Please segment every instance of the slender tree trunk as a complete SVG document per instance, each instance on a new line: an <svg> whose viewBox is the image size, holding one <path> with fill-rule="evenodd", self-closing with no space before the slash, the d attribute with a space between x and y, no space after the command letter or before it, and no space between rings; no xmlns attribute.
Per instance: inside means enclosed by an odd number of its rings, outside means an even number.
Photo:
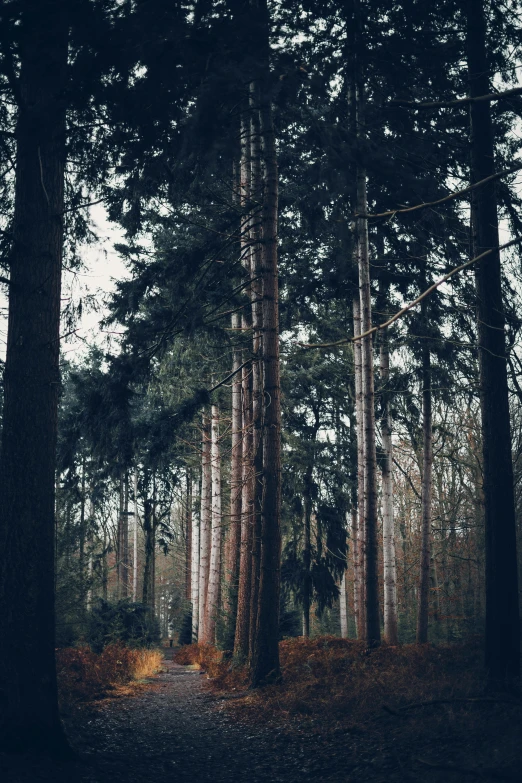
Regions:
<svg viewBox="0 0 522 783"><path fill-rule="evenodd" d="M398 639L396 564L393 495L393 453L389 391L389 350L386 335L384 334L380 350L380 363L382 390L384 405L381 427L382 443L384 454L382 469L382 489L383 543L384 593L384 637L386 642L391 645L398 645Z"/></svg>
<svg viewBox="0 0 522 783"><path fill-rule="evenodd" d="M352 561L353 583L353 596L354 618L355 630L356 638L359 638L360 624L360 574L358 566L358 554L359 550L358 531L358 512L355 502L351 510L351 543Z"/></svg>
<svg viewBox="0 0 522 783"><path fill-rule="evenodd" d="M312 471L310 466L306 472L305 476L303 501L303 521L304 533L303 556L304 577L303 578L303 637L309 637L310 633L311 578L311 526L312 504L311 493Z"/></svg>
<svg viewBox="0 0 522 783"><path fill-rule="evenodd" d="M202 468L200 510L200 559L199 582L199 613L198 642L207 642L206 615L210 560L211 501L211 462L208 414L203 413L202 430Z"/></svg>
<svg viewBox="0 0 522 783"><path fill-rule="evenodd" d="M281 503L281 417L280 394L279 326L278 260L277 230L278 210L278 172L274 130L269 88L269 18L266 0L260 0L260 6L264 27L264 38L263 45L265 49L264 78L261 90L261 128L266 177L263 210L263 247L262 258L263 290L263 332L262 345L264 388L263 434L263 486L262 509L261 560L257 623L251 665L252 686L257 686L280 675L279 650L278 644L281 543L280 513Z"/></svg>
<svg viewBox="0 0 522 783"><path fill-rule="evenodd" d="M491 686L507 687L520 678L520 628L516 544L516 529L505 338L505 322L503 305L500 255L497 249L476 264L477 311L484 476L486 547L486 615L485 658ZM486 25L482 0L467 0L467 48L470 96L475 97L490 91L489 68L486 49ZM490 176L494 171L495 147L490 105L487 101L470 103L471 135L471 181L475 182ZM497 206L495 183L491 183L473 191L472 206L473 254L477 255L499 245Z"/></svg>
<svg viewBox="0 0 522 783"><path fill-rule="evenodd" d="M192 572L191 585L192 626L192 634L191 638L193 642L197 642L198 637L199 617L199 579L200 557L200 522L193 514L192 554L191 561ZM191 513L192 511L192 497L191 499Z"/></svg>
<svg viewBox="0 0 522 783"><path fill-rule="evenodd" d="M229 620L233 625L237 598L238 582L241 528L242 480L242 406L241 402L242 382L241 374L237 371L241 364L241 351L236 347L233 354L233 364L232 369L235 373L232 384L231 462L230 473L230 519L225 548L225 592L224 611ZM232 328L234 341L239 340L241 318L239 314L232 314Z"/></svg>
<svg viewBox="0 0 522 783"><path fill-rule="evenodd" d="M432 472L433 458L432 435L431 365L429 348L424 347L422 361L422 387L423 425L423 463L421 497L422 516L421 525L421 546L419 592L416 642L420 644L428 642L429 600L430 574L431 540L432 499Z"/></svg>
<svg viewBox="0 0 522 783"><path fill-rule="evenodd" d="M130 572L129 565L129 504L129 481L128 472L125 470L123 485L123 504L122 527L122 597L127 598L129 591L129 576Z"/></svg>
<svg viewBox="0 0 522 783"><path fill-rule="evenodd" d="M348 627L347 604L346 581L346 571L344 571L341 582L340 587L340 615L341 637L344 638L348 638Z"/></svg>
<svg viewBox="0 0 522 783"><path fill-rule="evenodd" d="M187 601L191 601L192 591L192 567L193 545L193 530L192 507L192 501L191 496L192 492L190 471L187 468L186 479L185 516L186 522L186 561L185 565L186 581L186 596Z"/></svg>
<svg viewBox="0 0 522 783"><path fill-rule="evenodd" d="M356 532L354 538L354 599L357 605L356 622L357 639L365 639L365 567L364 524L365 520L364 489L365 466L364 459L363 393L362 378L362 344L360 340L355 340L354 345L355 408L356 416L357 442L357 517ZM359 291L353 297L353 312L354 338L361 334L361 312Z"/></svg>
<svg viewBox="0 0 522 783"><path fill-rule="evenodd" d="M145 555L143 579L143 588L142 599L144 604L151 607L154 611L154 591L153 587L154 577L154 532L153 509L153 502L150 498L146 497L144 504L144 521L143 525L145 537Z"/></svg>
<svg viewBox="0 0 522 783"><path fill-rule="evenodd" d="M92 607L93 595L93 575L94 537L95 524L94 509L94 498L93 487L91 486L89 490L89 502L88 525L88 562L87 573L88 587L86 601L86 607L88 612Z"/></svg>
<svg viewBox="0 0 522 783"><path fill-rule="evenodd" d="M65 0L24 0L20 5L22 12L18 117L16 128L17 147L13 238L10 262L9 315L5 370L0 495L0 642L1 646L3 703L0 721L0 745L8 751L39 748L53 753L68 751L58 714L55 663L54 574L55 482L58 396L60 384L59 363L59 336L66 138L64 93L67 76L68 17L69 5Z"/></svg>
<svg viewBox="0 0 522 783"><path fill-rule="evenodd" d="M251 613L252 592L252 552L255 505L254 501L255 481L253 462L252 402L253 389L253 363L245 366L242 372L242 489L240 552L240 562L236 624L234 646L234 657L241 662L247 660L249 653L251 623L255 621ZM250 125L243 114L241 126L240 195L241 202L244 211L250 200L251 186L251 132ZM250 240L251 218L244 212L241 227L241 258L247 279L252 279L253 254ZM244 307L242 318L242 332L249 332L252 327L252 308ZM251 303L252 295L249 290L248 295Z"/></svg>
<svg viewBox="0 0 522 783"><path fill-rule="evenodd" d="M249 655L252 656L255 642L259 591L262 525L263 469L263 445L262 432L263 410L263 372L262 351L263 309L262 250L262 214L263 190L259 83L253 82L250 86L250 111L251 115L250 132L251 164L251 178L250 197L252 205L250 237L251 241L251 280L250 292L252 307L252 342L253 357L252 370L253 490L252 523L252 562L249 647Z"/></svg>
<svg viewBox="0 0 522 783"><path fill-rule="evenodd" d="M364 506L365 518L364 522L365 544L365 621L366 641L371 646L380 645L380 617L378 583L378 540L375 427L374 376L373 367L373 345L371 335L362 338L362 373L364 448ZM357 220L357 242L359 273L359 284L361 315L361 334L367 332L372 326L369 250L367 218L360 216ZM359 155L356 171L356 211L358 215L367 215L367 193L366 172ZM357 71L355 97L356 102L357 136L360 142L364 139L365 130L364 119L364 93L362 76L359 65ZM357 18L361 15L358 8Z"/></svg>
<svg viewBox="0 0 522 783"><path fill-rule="evenodd" d="M211 517L212 521L211 534L211 550L207 608L207 629L206 633L208 641L212 644L216 644L216 628L219 611L219 601L221 566L221 537L222 525L221 502L221 467L219 437L219 409L217 405L212 405L211 414L211 472L212 502Z"/></svg>
<svg viewBox="0 0 522 783"><path fill-rule="evenodd" d="M133 569L132 592L132 598L133 602L137 602L138 580L138 533L139 523L138 500L138 472L136 468L134 475L134 509L133 532Z"/></svg>

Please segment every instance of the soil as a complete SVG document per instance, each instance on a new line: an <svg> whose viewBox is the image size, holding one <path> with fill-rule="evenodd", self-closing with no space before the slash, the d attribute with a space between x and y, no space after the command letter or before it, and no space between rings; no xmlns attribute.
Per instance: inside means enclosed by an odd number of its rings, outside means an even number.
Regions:
<svg viewBox="0 0 522 783"><path fill-rule="evenodd" d="M426 783L455 783L471 779L522 781L520 730L522 707L500 703L431 705L401 716L383 711L382 717L349 733L345 731L322 733L321 728L272 723L259 727L236 717L233 708L234 694L214 695L205 686L205 675L172 662L172 651L167 649L164 671L133 695L108 699L65 716L70 738L79 755L76 762L57 762L44 758L0 755L0 779L6 783L29 783L37 780L60 783L139 783L162 781L265 783L344 783L399 783L422 780Z"/></svg>

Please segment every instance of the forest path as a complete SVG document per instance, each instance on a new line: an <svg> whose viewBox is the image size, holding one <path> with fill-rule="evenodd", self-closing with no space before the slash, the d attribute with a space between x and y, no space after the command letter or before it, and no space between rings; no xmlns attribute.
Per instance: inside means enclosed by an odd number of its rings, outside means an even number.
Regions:
<svg viewBox="0 0 522 783"><path fill-rule="evenodd" d="M225 698L212 694L204 685L204 674L173 663L171 650L167 650L164 670L133 696L119 696L82 709L65 720L73 743L79 754L79 761L58 763L50 760L0 755L0 780L4 783L37 783L41 781L56 783L192 783L307 783L412 783L421 779L429 783L454 783L475 778L520 780L517 772L488 775L484 768L477 774L476 766L480 754L477 739L482 736L482 744L493 726L478 724L475 740L470 742L465 721L460 731L443 721L436 733L426 730L429 724L414 718L406 734L398 735L393 730L394 717L386 726L368 725L356 733L300 730L294 727L291 732L276 724L258 726L242 721L225 709L230 694ZM506 734L505 726L499 725L499 737ZM423 757L431 758L431 762L422 762ZM455 756L450 767L447 759Z"/></svg>
<svg viewBox="0 0 522 783"><path fill-rule="evenodd" d="M64 717L74 747L79 753L79 761L62 763L40 758L0 755L0 780L4 783L36 783L43 781L62 783L172 783L187 781L195 783L231 783L293 783L311 781L318 783L340 783L349 779L348 772L356 765L347 760L346 735L334 754L330 742L319 736L290 734L275 726L256 726L239 722L224 709L224 701L204 687L204 675L172 662L172 651L167 648L163 671L142 690L131 696L119 696L82 709L74 716Z"/></svg>

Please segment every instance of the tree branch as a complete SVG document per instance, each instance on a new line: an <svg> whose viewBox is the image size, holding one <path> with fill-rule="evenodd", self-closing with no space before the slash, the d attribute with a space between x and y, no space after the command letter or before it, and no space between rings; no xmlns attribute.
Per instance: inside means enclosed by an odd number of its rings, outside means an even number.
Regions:
<svg viewBox="0 0 522 783"><path fill-rule="evenodd" d="M497 247L491 248L453 269L428 288L414 300L404 307L388 320L381 324L373 327L362 334L352 337L347 337L331 343L308 344L302 343L296 343L301 347L310 349L319 348L327 348L339 346L359 340L388 327L437 289L441 285L446 282L454 275L470 266L481 259L495 252L503 250L522 242L522 238L517 238Z"/></svg>
<svg viewBox="0 0 522 783"><path fill-rule="evenodd" d="M493 174L461 190L452 193L442 198L429 202L425 202L409 207L399 208L380 213L368 214L356 213L355 217L367 219L393 216L399 214L412 212L422 208L435 206L461 196L465 195L477 188L490 182L516 172L522 169L522 163L515 166Z"/></svg>
<svg viewBox="0 0 522 783"><path fill-rule="evenodd" d="M492 102L510 98L522 94L522 86L497 93L492 93L475 97L467 97L460 99L449 100L445 101L421 102L401 100L390 100L389 105L420 110L435 108L449 108L463 106L471 103L486 102Z"/></svg>

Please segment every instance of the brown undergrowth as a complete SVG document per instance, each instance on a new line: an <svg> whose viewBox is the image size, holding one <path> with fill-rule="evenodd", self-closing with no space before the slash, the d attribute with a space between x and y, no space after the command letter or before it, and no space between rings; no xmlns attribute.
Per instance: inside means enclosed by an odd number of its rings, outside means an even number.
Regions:
<svg viewBox="0 0 522 783"><path fill-rule="evenodd" d="M248 691L248 678L245 669L234 665L227 655L207 645L193 645L181 648L174 657L178 663L197 664L208 673L210 687L215 691L237 695L230 703L237 710L257 721L278 720L318 726L323 730L340 728L349 729L413 703L439 699L460 699L479 695L482 682L481 651L474 643L458 646L407 645L400 647L381 647L369 652L363 643L331 636L324 636L312 639L298 638L280 642L282 681L255 691Z"/></svg>
<svg viewBox="0 0 522 783"><path fill-rule="evenodd" d="M58 649L56 653L59 694L61 703L70 705L76 703L96 700L115 692L152 675L160 669L163 657L162 652L158 650L134 649L114 644L106 647L101 654L96 654L88 647Z"/></svg>

